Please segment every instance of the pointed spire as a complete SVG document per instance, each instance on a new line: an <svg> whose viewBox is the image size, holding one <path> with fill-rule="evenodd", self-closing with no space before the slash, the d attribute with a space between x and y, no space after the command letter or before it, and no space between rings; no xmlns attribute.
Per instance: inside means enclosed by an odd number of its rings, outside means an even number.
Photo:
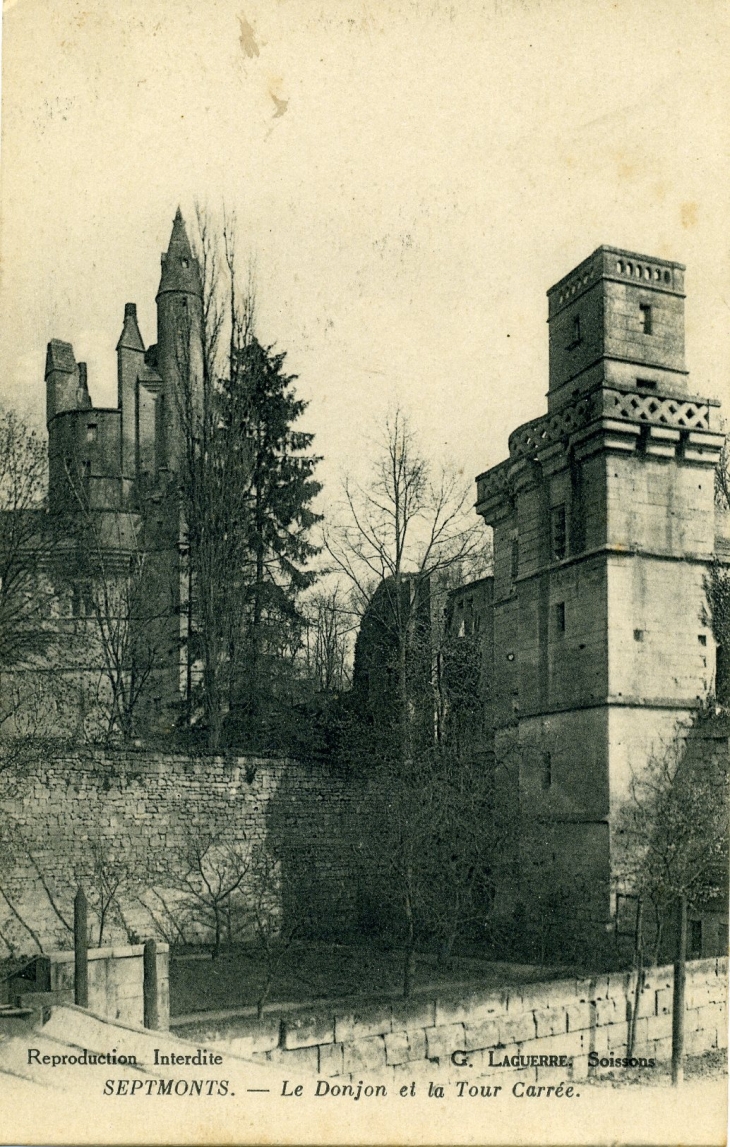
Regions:
<svg viewBox="0 0 730 1147"><path fill-rule="evenodd" d="M78 371L79 375L77 391L77 409L91 409L92 405L88 389L87 364L84 362L78 362Z"/></svg>
<svg viewBox="0 0 730 1147"><path fill-rule="evenodd" d="M183 249L190 253L191 251L186 229L180 206L178 206L176 212L173 222L173 227L168 248L168 255L174 248L179 246L182 252Z"/></svg>
<svg viewBox="0 0 730 1147"><path fill-rule="evenodd" d="M167 252L161 256L162 272L158 295L167 292L181 292L202 296L199 266L193 255L181 210L178 206L174 219L171 236Z"/></svg>
<svg viewBox="0 0 730 1147"><path fill-rule="evenodd" d="M123 329L116 347L117 351L122 348L142 352L146 351L144 345L139 329L137 320L136 307L135 303L126 303L125 306Z"/></svg>

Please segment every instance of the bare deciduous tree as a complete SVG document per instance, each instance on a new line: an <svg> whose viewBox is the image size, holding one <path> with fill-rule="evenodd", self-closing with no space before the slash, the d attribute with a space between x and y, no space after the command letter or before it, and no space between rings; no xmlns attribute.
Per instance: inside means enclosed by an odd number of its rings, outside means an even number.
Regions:
<svg viewBox="0 0 730 1147"><path fill-rule="evenodd" d="M355 808L357 831L355 836L356 856L363 863L363 889L368 908L375 918L375 927L393 933L402 946L403 997L410 997L414 986L417 947L428 934L430 890L428 884L431 873L430 850L434 839L433 828L436 811L428 759L420 755L410 759L405 769L396 770L374 769Z"/></svg>
<svg viewBox="0 0 730 1147"><path fill-rule="evenodd" d="M96 917L97 927L95 938L97 946L101 947L110 924L115 923L120 926L130 943L135 941L136 936L127 919L127 909L143 879L143 875L124 853L115 848L111 842L99 834L91 841L90 850L91 869L85 865L76 870L77 883L85 883L91 909Z"/></svg>
<svg viewBox="0 0 730 1147"><path fill-rule="evenodd" d="M485 765L482 755L465 752L447 740L434 750L431 776L433 815L428 862L429 868L427 914L430 929L439 944L440 961L448 960L458 942L465 936L482 940L491 938L491 915L493 903L493 876L500 850L514 841L506 839L496 831L493 801L493 777Z"/></svg>
<svg viewBox="0 0 730 1147"><path fill-rule="evenodd" d="M416 951L420 945L437 943L440 962L449 960L457 944L465 938L478 941L493 938L493 873L498 865L500 848L514 846L516 834L495 829L490 775L480 759L452 751L446 743L414 755L405 770L375 770L357 807L357 854L365 862L364 873L383 927L394 932L403 949L403 995L410 996L414 985Z"/></svg>
<svg viewBox="0 0 730 1147"><path fill-rule="evenodd" d="M26 871L22 885L32 894L24 899L13 894L9 880L0 880L0 895L17 924L30 936L38 950L43 951L43 938L49 935L48 917L60 924L61 947L74 930L73 900L79 885L85 887L91 912L88 941L93 946L102 946L112 927L122 932L128 942L136 942L136 934L126 917L145 880L145 875L123 848L99 831L94 832L80 856L70 842L61 836L51 841L34 839L19 824L11 822L4 833L2 866L9 873L19 866ZM34 875L29 881L27 875L28 864Z"/></svg>
<svg viewBox="0 0 730 1147"><path fill-rule="evenodd" d="M188 561L187 616L187 718L190 725L195 717L195 665L200 665L200 692L209 748L218 749L224 717L229 707L232 678L237 657L240 618L243 612L249 555L245 546L245 518L249 463L247 447L234 433L220 433L219 378L230 375L237 348L249 335L254 313L254 293L238 302L233 220L226 219L216 228L206 212L198 208L195 249L201 276L202 299L199 329L189 311L177 348L177 413L183 447L180 460L181 516L180 536L185 540ZM200 361L195 354L196 344L200 351Z"/></svg>
<svg viewBox="0 0 730 1147"><path fill-rule="evenodd" d="M278 975L292 947L304 929L305 913L284 912L286 870L265 843L252 843L245 839L227 842L221 834L201 827L191 827L182 848L174 850L168 859L160 887L149 888L137 900L147 911L159 932L172 944L186 944L210 938L212 957L219 957L224 945L245 944L261 964L257 993L257 1010L260 1019Z"/></svg>
<svg viewBox="0 0 730 1147"><path fill-rule="evenodd" d="M66 465L66 477L75 505L72 511L59 515L55 524L57 534L65 539L63 568L58 571L59 580L71 580L79 661L87 665L97 659L99 673L95 699L104 737L120 736L127 741L137 734L138 716L153 674L164 662L163 652L170 641L169 628L172 615L173 589L166 581L165 565L156 566L145 540L143 522L131 514L96 514L72 461Z"/></svg>
<svg viewBox="0 0 730 1147"><path fill-rule="evenodd" d="M472 490L446 469L436 473L421 452L404 412L397 410L386 419L384 438L373 462L371 478L365 486L346 479L344 484L343 524L327 536L327 551L353 588L360 611L364 613L379 585L385 606L379 610L380 623L389 634L393 645L398 714L398 757L404 763L413 755L414 703L410 692L413 679L408 666L424 655L416 649L419 639L419 619L429 607L430 584L439 574L465 561L479 550L484 534L472 515Z"/></svg>
<svg viewBox="0 0 730 1147"><path fill-rule="evenodd" d="M50 636L45 626L51 589L42 582L40 557L44 550L44 515L47 479L46 449L36 432L28 427L15 412L0 412L0 666L6 668L28 660L47 648Z"/></svg>
<svg viewBox="0 0 730 1147"><path fill-rule="evenodd" d="M16 786L31 770L39 754L47 748L56 698L55 685L42 664L57 639L52 619L54 593L46 558L48 547L46 524L47 461L45 445L37 433L17 413L0 410L0 768L6 794L11 781Z"/></svg>
<svg viewBox="0 0 730 1147"><path fill-rule="evenodd" d="M683 1067L684 984L688 909L702 910L722 908L727 898L728 830L730 810L730 768L727 718L708 712L699 714L691 729L680 730L672 743L656 755L641 774L632 776L627 800L620 809L615 826L621 888L637 897L639 904L652 906L654 920L654 963L661 957L665 930L674 919L674 984L672 1074L674 1083L682 1082Z"/></svg>
<svg viewBox="0 0 730 1147"><path fill-rule="evenodd" d="M437 934L448 947L466 922L481 867L480 855L467 856L457 845L460 832L465 841L474 839L461 822L468 809L457 797L460 782L458 753L434 745L436 732L435 662L441 637L434 597L447 574L470 560L484 545L484 532L473 517L471 489L446 470L436 471L422 455L404 412L397 410L386 420L384 437L373 463L370 481L364 485L347 480L344 487L343 524L326 538L329 554L351 585L364 622L360 637L377 650L372 667L365 670L372 694L372 673L382 678L377 684L384 712L372 716L377 733L366 754L373 776L360 812L360 848L370 855L378 875L379 897L390 906L403 946L403 995L412 992L417 943ZM449 862L459 893L451 892L452 904L459 901L459 911L451 915L440 894L444 890L433 863L436 854Z"/></svg>
<svg viewBox="0 0 730 1147"><path fill-rule="evenodd" d="M257 999L257 1013L260 1020L276 980L293 946L304 931L306 915L301 904L297 913L284 911L284 904L293 890L282 887L287 880L286 869L265 844L253 849L251 878L247 900L248 921L255 950L261 962L263 971Z"/></svg>
<svg viewBox="0 0 730 1147"><path fill-rule="evenodd" d="M204 830L196 831L190 828L184 846L170 857L164 882L166 888L177 893L172 913L181 913L195 931L212 935L212 955L219 956L225 937L231 938L233 929L230 923L235 916L239 918L236 929L240 929L240 917L246 913L245 887L252 869L252 851L248 842L230 843L222 839L219 833Z"/></svg>
<svg viewBox="0 0 730 1147"><path fill-rule="evenodd" d="M59 690L57 684L49 674L31 669L25 671L16 669L0 675L0 776L5 797L16 796L33 775L40 759L58 747L58 738L52 735Z"/></svg>
<svg viewBox="0 0 730 1147"><path fill-rule="evenodd" d="M621 847L621 878L627 888L644 898L653 908L655 920L655 959L661 954L662 936L669 910L680 895L690 903L701 903L716 896L723 883L722 875L727 861L728 835L729 768L727 742L704 736L723 720L701 715L693 732L686 730L653 758L641 774L632 776L627 799L617 819L617 839Z"/></svg>
<svg viewBox="0 0 730 1147"><path fill-rule="evenodd" d="M330 589L319 589L309 600L307 610L307 653L309 668L318 689L325 693L338 692L349 685L348 658L349 648L354 627L353 610L346 600L341 585L335 585Z"/></svg>

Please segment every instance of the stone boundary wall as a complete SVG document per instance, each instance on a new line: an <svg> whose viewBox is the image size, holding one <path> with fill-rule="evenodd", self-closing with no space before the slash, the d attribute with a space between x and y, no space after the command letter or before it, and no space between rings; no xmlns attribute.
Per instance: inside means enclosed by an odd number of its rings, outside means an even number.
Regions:
<svg viewBox="0 0 730 1147"><path fill-rule="evenodd" d="M144 1023L143 961L144 945L88 949L88 974L89 1010L104 1018L140 1025ZM41 1000L43 1004L74 1004L74 953L70 951L56 951L37 958L34 963L35 980L31 982L20 977L13 978L10 985L10 994L16 998L20 1006L32 1006ZM159 943L157 949L158 1007L159 1026L161 1030L169 1030L169 952L167 944Z"/></svg>
<svg viewBox="0 0 730 1147"><path fill-rule="evenodd" d="M352 830L351 807L360 789L355 781L322 767L285 760L215 756L191 757L139 749L108 751L91 749L39 761L18 777L4 773L0 802L0 938L5 941L5 955L72 947L73 898L78 882L84 882L90 902L90 928L94 918L96 857L122 874L120 897L124 902L123 918L110 911L102 943L122 944L156 934L154 922L137 900L146 882L165 887L165 867L193 831L216 833L223 843L257 845L268 842L281 864L281 900L288 896L288 907L311 904L311 918L336 930L354 919L356 891L353 887L348 840ZM62 923L42 885L44 880L66 924ZM18 915L3 898L7 894Z"/></svg>
<svg viewBox="0 0 730 1147"><path fill-rule="evenodd" d="M588 979L533 983L489 991L476 988L403 1000L350 1001L348 1005L329 1010L326 1005L293 1014L268 1013L260 1023L243 1019L172 1026L183 1038L201 1040L245 1058L277 1064L286 1079L303 1072L352 1083L368 1073L390 1078L393 1085L438 1075L438 1083L487 1078L492 1082L511 1085L518 1079L558 1082L587 1078L590 1052L600 1060L625 1056L636 995L636 973L610 973ZM688 962L685 1004L685 1052L691 1056L727 1046L727 993L728 957ZM648 968L638 998L633 1055L661 1063L671 1059L673 968ZM493 1066L515 1056L541 1058L523 1068ZM462 1067L451 1060L453 1052L464 1052ZM598 1063L598 1071L610 1070L610 1065Z"/></svg>

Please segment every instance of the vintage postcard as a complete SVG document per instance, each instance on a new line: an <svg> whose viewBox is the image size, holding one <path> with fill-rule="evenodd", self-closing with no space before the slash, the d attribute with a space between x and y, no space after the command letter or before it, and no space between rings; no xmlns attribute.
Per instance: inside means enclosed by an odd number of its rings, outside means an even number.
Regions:
<svg viewBox="0 0 730 1147"><path fill-rule="evenodd" d="M0 369L0 1143L17 1144L722 1145L727 1135L728 866L730 706L730 207L730 6L723 0L33 0L6 0L3 18Z"/></svg>

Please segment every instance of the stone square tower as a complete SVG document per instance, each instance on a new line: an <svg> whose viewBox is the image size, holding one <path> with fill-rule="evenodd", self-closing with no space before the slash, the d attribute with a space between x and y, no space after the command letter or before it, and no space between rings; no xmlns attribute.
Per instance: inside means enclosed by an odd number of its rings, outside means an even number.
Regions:
<svg viewBox="0 0 730 1147"><path fill-rule="evenodd" d="M614 909L614 813L632 777L692 713L714 684L715 654L712 633L704 618L704 575L718 548L713 474L723 442L717 401L693 394L684 360L684 266L603 246L549 290L549 412L515 430L509 438L509 458L478 477L477 511L494 530L494 689L488 704L497 765L501 763L522 808L540 825L544 857L597 926L605 927Z"/></svg>

